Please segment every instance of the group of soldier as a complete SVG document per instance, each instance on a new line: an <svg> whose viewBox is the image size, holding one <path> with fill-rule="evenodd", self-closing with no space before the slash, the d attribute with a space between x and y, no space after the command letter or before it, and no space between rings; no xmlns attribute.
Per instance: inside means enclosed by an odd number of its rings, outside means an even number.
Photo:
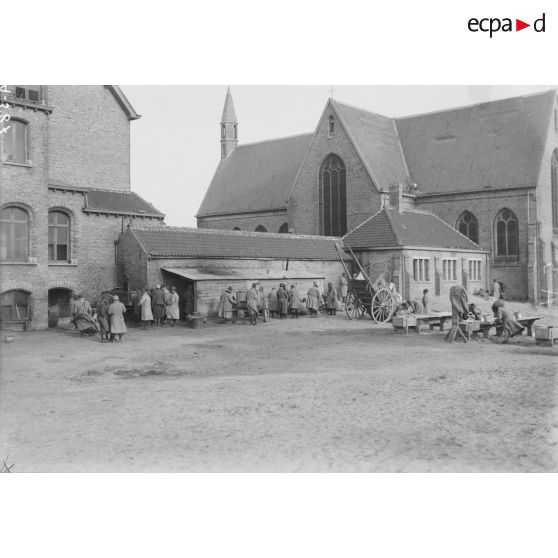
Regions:
<svg viewBox="0 0 558 558"><path fill-rule="evenodd" d="M269 317L283 319L289 316L294 319L298 318L302 310L307 310L312 318L316 318L320 311L326 311L330 315L335 315L339 305L338 293L330 281L326 291L322 294L319 289L318 283L314 282L305 295L301 296L297 286L292 284L289 289L286 283L280 283L278 288L273 287L269 293L264 293L264 287L254 282L246 292L238 291L236 297L233 293L233 287L229 286L221 295L218 316L226 323L233 323L239 311L245 311L252 325L256 325L260 316L265 323ZM342 302L345 303L346 289L341 288L339 294Z"/></svg>

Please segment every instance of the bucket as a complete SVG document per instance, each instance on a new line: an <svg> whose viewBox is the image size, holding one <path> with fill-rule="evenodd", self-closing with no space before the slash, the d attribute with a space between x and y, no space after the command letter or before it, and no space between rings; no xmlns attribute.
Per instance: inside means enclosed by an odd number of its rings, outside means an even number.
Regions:
<svg viewBox="0 0 558 558"><path fill-rule="evenodd" d="M189 325L190 327L194 329L202 328L203 326L203 317L198 313L194 313L190 316Z"/></svg>

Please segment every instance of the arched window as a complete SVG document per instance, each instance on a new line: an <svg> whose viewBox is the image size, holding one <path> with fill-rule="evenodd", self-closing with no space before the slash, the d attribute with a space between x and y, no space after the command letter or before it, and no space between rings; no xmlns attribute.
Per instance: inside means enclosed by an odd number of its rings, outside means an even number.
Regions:
<svg viewBox="0 0 558 558"><path fill-rule="evenodd" d="M334 132L334 117L331 115L330 114L328 121L328 134L330 137L333 136Z"/></svg>
<svg viewBox="0 0 558 558"><path fill-rule="evenodd" d="M551 162L551 181L552 203L553 227L558 229L558 149L556 149L553 154Z"/></svg>
<svg viewBox="0 0 558 558"><path fill-rule="evenodd" d="M267 229L262 225L258 225L255 230L255 232L267 232Z"/></svg>
<svg viewBox="0 0 558 558"><path fill-rule="evenodd" d="M517 218L511 210L505 208L500 210L495 219L494 225L495 249L495 256L500 259L509 260L516 260L519 255L518 223Z"/></svg>
<svg viewBox="0 0 558 558"><path fill-rule="evenodd" d="M27 123L16 119L11 119L5 127L9 129L2 135L3 151L3 160L7 162L23 164L28 164L28 154Z"/></svg>
<svg viewBox="0 0 558 558"><path fill-rule="evenodd" d="M283 223L280 227L278 231L279 233L284 234L288 233L289 231L288 223Z"/></svg>
<svg viewBox="0 0 558 558"><path fill-rule="evenodd" d="M456 226L460 233L467 237L474 242L478 244L479 238L478 222L476 218L472 213L468 211L464 211L459 217L457 221Z"/></svg>
<svg viewBox="0 0 558 558"><path fill-rule="evenodd" d="M2 209L0 213L0 259L4 260L27 261L28 257L29 231L29 215L25 210L19 207L9 206Z"/></svg>
<svg viewBox="0 0 558 558"><path fill-rule="evenodd" d="M347 231L346 198L346 172L344 163L337 155L330 154L324 162L321 168L319 177L320 211L320 226L321 234L327 236L343 236Z"/></svg>
<svg viewBox="0 0 558 558"><path fill-rule="evenodd" d="M234 124L234 138L235 140L238 139L238 129L237 124Z"/></svg>
<svg viewBox="0 0 558 558"><path fill-rule="evenodd" d="M70 217L65 213L58 210L51 210L48 216L48 259L52 262L70 262Z"/></svg>
<svg viewBox="0 0 558 558"><path fill-rule="evenodd" d="M29 291L17 290L10 290L1 294L0 299L0 319L3 321L20 320L29 319L31 316L31 297Z"/></svg>
<svg viewBox="0 0 558 558"><path fill-rule="evenodd" d="M226 138L226 126L227 125L223 124L221 126L221 138L224 139Z"/></svg>
<svg viewBox="0 0 558 558"><path fill-rule="evenodd" d="M235 231L239 231L242 230L238 227L234 227L233 230Z"/></svg>

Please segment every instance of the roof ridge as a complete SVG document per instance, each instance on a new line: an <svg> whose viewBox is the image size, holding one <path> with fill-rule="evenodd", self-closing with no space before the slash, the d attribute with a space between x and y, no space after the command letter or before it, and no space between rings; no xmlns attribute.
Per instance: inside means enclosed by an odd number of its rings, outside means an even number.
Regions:
<svg viewBox="0 0 558 558"><path fill-rule="evenodd" d="M390 116L369 110L358 106L332 99L332 102L339 105L345 106L352 109L364 112L371 115L380 117L381 118L389 120L394 120L395 118Z"/></svg>
<svg viewBox="0 0 558 558"><path fill-rule="evenodd" d="M239 231L224 229L210 229L190 227L183 227L164 225L142 226L137 227L135 226L129 227L139 232L144 231L171 232L175 231L180 232L193 232L205 234L220 234L224 236L243 236L259 238L303 239L311 239L336 242L342 239L340 237L315 235L305 235L285 233L279 233L247 231Z"/></svg>
<svg viewBox="0 0 558 558"><path fill-rule="evenodd" d="M391 231L395 239L397 244L395 245L400 246L404 245L398 235L395 229L393 220L391 216L389 211L384 211L389 208L390 209L392 209L398 213L401 213L396 209L388 206L384 206L383 210L388 220L389 226L391 227Z"/></svg>
<svg viewBox="0 0 558 558"><path fill-rule="evenodd" d="M457 106L436 110L396 117L392 117L394 121L398 121L407 119L416 118L460 110L469 109L483 105L494 104L515 99L522 99L540 96L544 96L553 93L555 97L558 93L558 89L551 89L539 92L531 93L524 95L519 95L475 103Z"/></svg>
<svg viewBox="0 0 558 558"><path fill-rule="evenodd" d="M369 217L352 229L345 234L342 238L343 239L348 236L348 235L353 233L357 230L363 226L375 217L381 212L383 211L384 207L381 207L376 213Z"/></svg>

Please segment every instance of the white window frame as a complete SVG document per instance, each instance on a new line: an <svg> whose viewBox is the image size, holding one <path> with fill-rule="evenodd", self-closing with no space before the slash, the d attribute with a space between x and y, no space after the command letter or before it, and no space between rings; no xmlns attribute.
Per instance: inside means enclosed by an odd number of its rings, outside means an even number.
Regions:
<svg viewBox="0 0 558 558"><path fill-rule="evenodd" d="M482 259L470 259L468 264L469 268L469 281L482 281Z"/></svg>
<svg viewBox="0 0 558 558"><path fill-rule="evenodd" d="M415 282L430 282L430 258L426 257L414 257L413 260L413 277Z"/></svg>
<svg viewBox="0 0 558 558"><path fill-rule="evenodd" d="M443 281L450 282L457 282L457 258L442 258L442 275Z"/></svg>

